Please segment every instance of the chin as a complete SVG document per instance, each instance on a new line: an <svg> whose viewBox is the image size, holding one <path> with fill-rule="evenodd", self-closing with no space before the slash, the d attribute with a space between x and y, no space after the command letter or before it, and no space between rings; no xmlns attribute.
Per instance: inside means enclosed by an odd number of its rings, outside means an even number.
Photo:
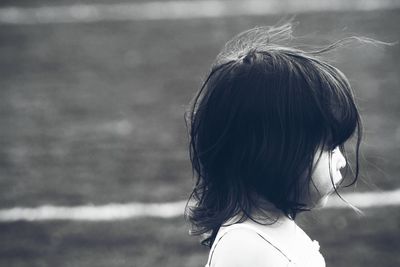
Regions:
<svg viewBox="0 0 400 267"><path fill-rule="evenodd" d="M318 201L316 207L317 208L321 208L325 206L326 206L327 202L328 202L329 198L330 195L326 195L328 196L325 196Z"/></svg>

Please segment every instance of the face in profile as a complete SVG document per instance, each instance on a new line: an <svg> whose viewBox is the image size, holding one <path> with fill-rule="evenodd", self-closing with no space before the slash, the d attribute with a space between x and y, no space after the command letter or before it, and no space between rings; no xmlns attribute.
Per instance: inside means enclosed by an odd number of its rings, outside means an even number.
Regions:
<svg viewBox="0 0 400 267"><path fill-rule="evenodd" d="M330 195L335 192L335 188L342 180L341 169L346 166L346 160L338 146L332 151L322 151L319 149L316 153L314 158L313 167L312 180L310 184L310 198L309 202L311 207L321 207L325 205Z"/></svg>

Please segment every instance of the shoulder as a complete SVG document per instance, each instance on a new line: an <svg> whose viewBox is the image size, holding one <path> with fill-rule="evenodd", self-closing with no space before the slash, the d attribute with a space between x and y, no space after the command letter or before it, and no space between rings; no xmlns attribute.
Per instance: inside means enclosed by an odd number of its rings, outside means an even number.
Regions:
<svg viewBox="0 0 400 267"><path fill-rule="evenodd" d="M264 239L257 233L249 229L243 229L239 228L227 232L219 241L213 253L211 267L240 267L244 266L263 267L279 267L287 266L288 262L287 258L271 244Z"/></svg>

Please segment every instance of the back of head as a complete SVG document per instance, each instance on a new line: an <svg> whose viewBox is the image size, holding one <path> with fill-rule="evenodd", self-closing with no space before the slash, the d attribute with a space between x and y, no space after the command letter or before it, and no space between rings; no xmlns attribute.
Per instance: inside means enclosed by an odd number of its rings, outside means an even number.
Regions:
<svg viewBox="0 0 400 267"><path fill-rule="evenodd" d="M240 213L250 218L254 210L261 209L258 199L263 199L292 219L297 213L310 208L304 200L308 193L314 156L318 148L331 149L343 145L356 132L358 141L356 145L357 155L361 136L361 122L349 82L342 72L320 58L321 54L335 48L349 40L345 39L326 47L315 51L308 51L283 45L292 39L292 25L286 24L279 27L259 27L240 34L230 41L218 56L205 82L194 99L189 117L190 137L190 152L193 169L197 176L196 185L191 196L195 201L195 206L188 209L188 217L196 229L195 233L199 234L211 232L211 236L205 240L205 244L211 244L220 225L228 219ZM357 179L358 166L353 182Z"/></svg>

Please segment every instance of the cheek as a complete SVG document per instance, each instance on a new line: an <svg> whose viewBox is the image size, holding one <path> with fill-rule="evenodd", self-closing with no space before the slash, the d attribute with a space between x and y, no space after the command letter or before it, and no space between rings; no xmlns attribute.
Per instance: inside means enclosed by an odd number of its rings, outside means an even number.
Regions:
<svg viewBox="0 0 400 267"><path fill-rule="evenodd" d="M308 199L307 203L310 207L315 208L323 207L326 203L329 197L333 191L333 187L329 178L329 176L327 180L323 182L319 179L312 178L314 179L314 183L311 182L310 186Z"/></svg>
<svg viewBox="0 0 400 267"><path fill-rule="evenodd" d="M312 179L314 183L318 188L323 187L329 182L330 184L330 176L331 176L329 168L329 161L325 159L321 159L318 163L314 168L314 171L312 175Z"/></svg>
<svg viewBox="0 0 400 267"><path fill-rule="evenodd" d="M329 171L324 169L318 172L315 172L313 176L312 175L313 183L312 185L311 183L311 190L315 191L321 195L323 196L328 193L332 190L332 184Z"/></svg>
<svg viewBox="0 0 400 267"><path fill-rule="evenodd" d="M329 157L323 155L315 166L314 171L312 175L312 180L310 184L310 201L313 205L325 200L327 195L331 194L333 188L331 178L331 174L329 170ZM335 181L335 173L331 165L332 177Z"/></svg>

